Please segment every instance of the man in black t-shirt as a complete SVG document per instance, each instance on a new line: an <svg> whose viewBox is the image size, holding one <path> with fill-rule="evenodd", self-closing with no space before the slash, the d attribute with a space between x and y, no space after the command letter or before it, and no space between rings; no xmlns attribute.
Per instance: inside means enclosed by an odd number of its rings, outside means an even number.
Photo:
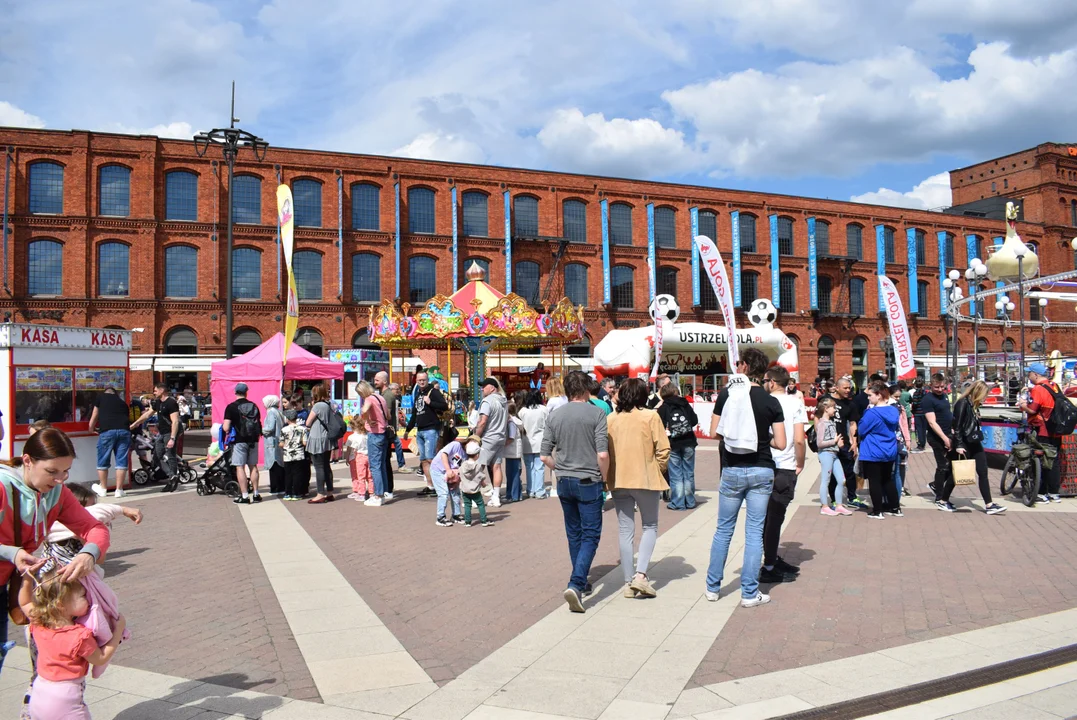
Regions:
<svg viewBox="0 0 1077 720"><path fill-rule="evenodd" d="M834 420L839 433L844 440L844 444L837 454L845 475L847 503L857 507L867 507L866 503L858 498L856 493L857 485L854 471L855 459L858 452L857 439L857 427L861 414L852 396L852 381L847 377L842 377L836 383L830 397L836 402L837 411ZM832 498L836 489L836 479L831 475L829 491Z"/></svg>
<svg viewBox="0 0 1077 720"><path fill-rule="evenodd" d="M226 406L222 426L223 433L226 437L231 430L235 429L235 441L232 446L230 461L235 470L241 491L241 496L233 499L236 504L260 503L262 498L259 492L259 474L258 465L259 443L262 431L260 410L254 402L247 399L248 387L246 383L240 382L233 388L237 399ZM248 496L248 476L253 494L253 501Z"/></svg>
<svg viewBox="0 0 1077 720"><path fill-rule="evenodd" d="M924 416L927 430L927 443L931 447L936 463L936 468L933 482L929 483L929 488L935 493L937 506L946 511L953 512L953 507L949 502L941 503L937 500L952 470L951 462L957 458L950 439L953 417L949 400L946 396L947 385L945 376L941 373L935 373L931 379L931 392L927 394L921 402L920 409Z"/></svg>
<svg viewBox="0 0 1077 720"><path fill-rule="evenodd" d="M175 447L178 435L183 431L179 416L179 407L177 402L172 396L165 383L159 382L154 385L152 408L146 412L131 425L132 431L151 417L156 414L158 433L154 441L154 455L167 479L161 492L173 492L179 485L178 464L175 452Z"/></svg>
<svg viewBox="0 0 1077 720"><path fill-rule="evenodd" d="M110 465L114 454L116 467L116 481L115 498L125 497L124 486L127 474L131 437L128 405L116 393L114 387L108 387L95 398L88 426L90 432L99 431L97 443L97 468L98 482L91 486L93 490L99 497L107 496L107 478Z"/></svg>

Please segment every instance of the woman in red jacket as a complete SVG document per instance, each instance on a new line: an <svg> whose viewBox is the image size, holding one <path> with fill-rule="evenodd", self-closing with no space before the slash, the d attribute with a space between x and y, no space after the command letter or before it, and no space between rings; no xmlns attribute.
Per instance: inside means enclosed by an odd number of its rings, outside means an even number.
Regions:
<svg viewBox="0 0 1077 720"><path fill-rule="evenodd" d="M8 625L7 605L8 583L12 572L35 571L45 560L32 555L44 540L54 522L60 521L86 543L80 553L61 573L62 582L77 581L91 572L107 551L110 541L109 530L86 511L64 484L75 456L74 448L66 434L56 428L47 428L36 433L27 440L21 456L12 460L10 465L0 465L0 599L0 642L6 641Z"/></svg>

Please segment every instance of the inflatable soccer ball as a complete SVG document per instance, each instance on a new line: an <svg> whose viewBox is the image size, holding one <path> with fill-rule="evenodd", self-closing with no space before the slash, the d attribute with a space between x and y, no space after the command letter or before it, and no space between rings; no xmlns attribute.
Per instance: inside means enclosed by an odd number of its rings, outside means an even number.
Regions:
<svg viewBox="0 0 1077 720"><path fill-rule="evenodd" d="M777 311L771 300L764 298L754 300L748 309L748 319L754 327L767 326L772 325L777 317Z"/></svg>
<svg viewBox="0 0 1077 720"><path fill-rule="evenodd" d="M672 322L676 322L679 317L680 311L679 306L676 300L673 296L666 294L659 294L653 299L649 307L649 313L652 321L658 317L662 317Z"/></svg>

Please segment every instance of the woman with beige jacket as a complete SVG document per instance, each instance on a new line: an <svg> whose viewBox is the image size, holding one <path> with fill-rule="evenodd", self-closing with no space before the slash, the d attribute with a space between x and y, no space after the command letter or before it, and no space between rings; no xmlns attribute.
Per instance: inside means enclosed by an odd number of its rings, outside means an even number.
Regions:
<svg viewBox="0 0 1077 720"><path fill-rule="evenodd" d="M656 412L646 408L648 397L648 384L641 379L633 378L624 382L618 389L616 411L608 417L610 467L606 484L613 497L618 519L621 563L625 576L625 597L655 597L656 592L647 577L648 565L656 543L659 507L662 492L669 489L663 475L670 452L670 446L662 420ZM639 508L643 530L635 570L633 574L633 553L635 522L634 507Z"/></svg>

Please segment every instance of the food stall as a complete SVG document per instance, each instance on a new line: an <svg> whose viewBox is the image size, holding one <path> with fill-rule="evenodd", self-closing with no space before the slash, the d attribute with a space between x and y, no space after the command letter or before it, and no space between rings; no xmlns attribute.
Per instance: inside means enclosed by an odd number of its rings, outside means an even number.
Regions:
<svg viewBox="0 0 1077 720"><path fill-rule="evenodd" d="M0 326L0 409L3 413L4 438L0 446L0 458L8 459L20 453L29 435L29 425L38 420L46 420L69 435L74 445L77 457L70 473L70 481L85 483L96 482L96 436L87 430L95 398L108 387L113 387L124 401L129 397L128 378L128 359L131 346L131 331L123 330L5 323Z"/></svg>
<svg viewBox="0 0 1077 720"><path fill-rule="evenodd" d="M338 404L346 421L360 410L361 399L356 389L358 382L364 380L373 385L374 376L379 372L389 370L389 351L366 349L349 349L347 350L329 350L329 360L344 365L344 374L342 380L334 380L332 384L332 400Z"/></svg>

